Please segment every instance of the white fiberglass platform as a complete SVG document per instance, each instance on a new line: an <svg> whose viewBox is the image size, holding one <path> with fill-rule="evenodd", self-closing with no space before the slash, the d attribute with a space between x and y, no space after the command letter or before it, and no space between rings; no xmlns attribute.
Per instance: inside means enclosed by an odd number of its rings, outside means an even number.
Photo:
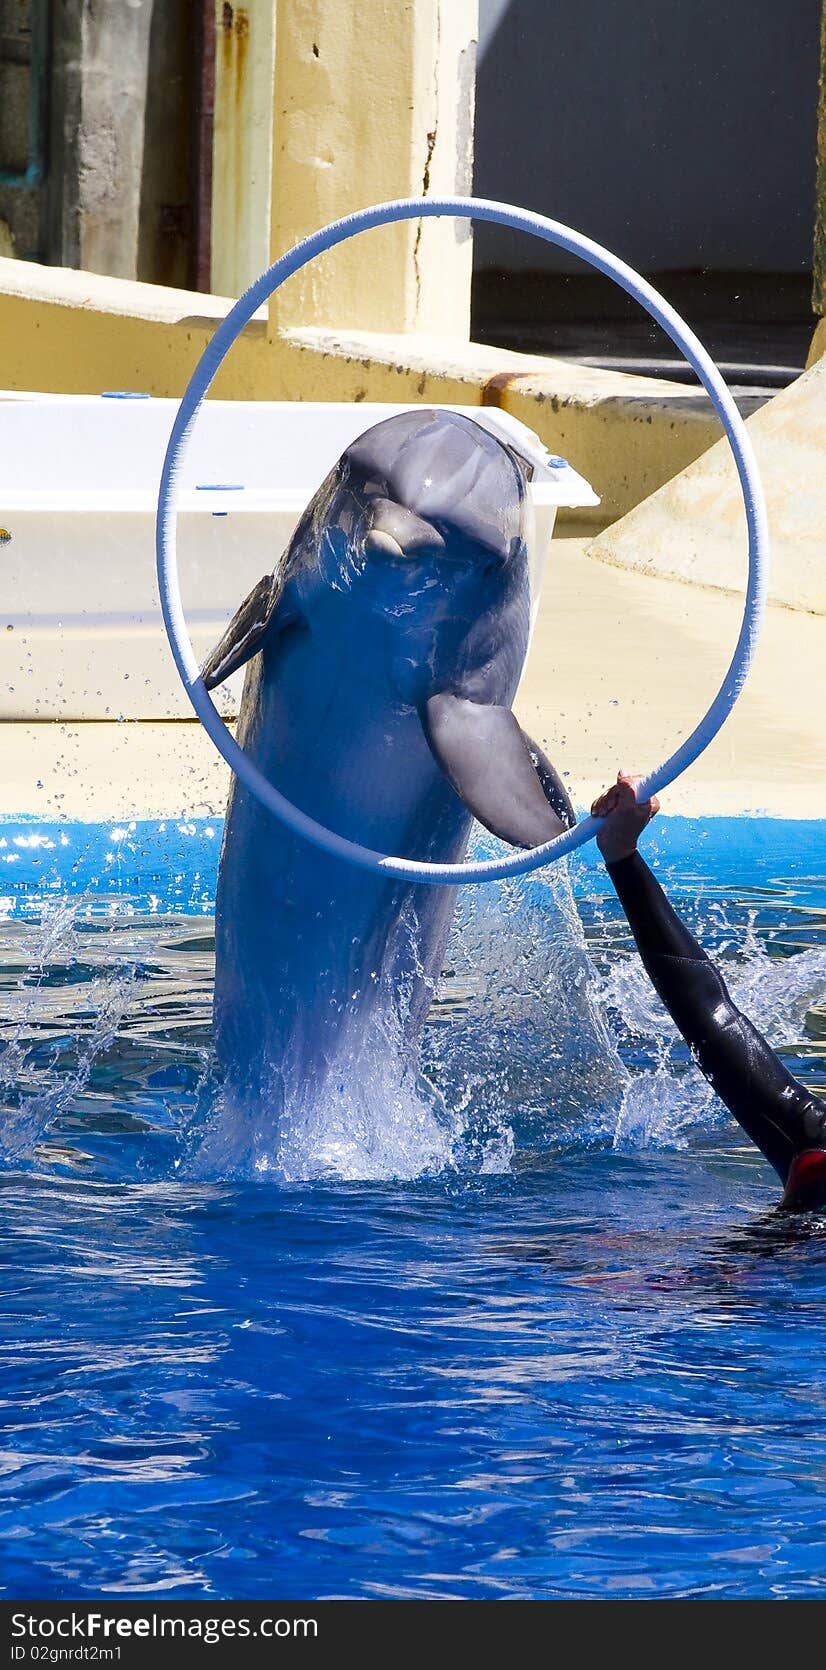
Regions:
<svg viewBox="0 0 826 1670"><path fill-rule="evenodd" d="M163 632L155 582L154 521L159 477L177 401L136 396L60 396L0 393L0 525L7 536L0 547L3 575L4 678L0 687L0 719L161 719L191 716ZM248 590L273 566L288 542L302 511L345 447L369 426L409 406L388 404L229 402L205 402L182 474L179 495L179 546L182 587L196 652L205 655ZM531 452L537 468L531 490L535 511L538 561L544 563L558 507L598 505L596 494L564 459L551 459L533 432L498 408L453 407ZM236 713L243 674L238 674L220 692L224 714Z"/></svg>

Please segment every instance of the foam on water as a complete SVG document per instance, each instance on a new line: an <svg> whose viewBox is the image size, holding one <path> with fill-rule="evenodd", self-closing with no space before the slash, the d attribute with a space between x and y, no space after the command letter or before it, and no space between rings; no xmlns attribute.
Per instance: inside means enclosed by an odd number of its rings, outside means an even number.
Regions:
<svg viewBox="0 0 826 1670"><path fill-rule="evenodd" d="M219 1087L209 1108L205 1127L189 1136L188 1150L179 1165L180 1175L200 1179L266 1180L290 1184L321 1181L357 1181L410 1180L438 1174L453 1163L453 1119L393 1048L387 1055L371 1051L352 1063L343 1063L336 1083L327 1080L288 1097L275 1094L263 1112L236 1101Z"/></svg>

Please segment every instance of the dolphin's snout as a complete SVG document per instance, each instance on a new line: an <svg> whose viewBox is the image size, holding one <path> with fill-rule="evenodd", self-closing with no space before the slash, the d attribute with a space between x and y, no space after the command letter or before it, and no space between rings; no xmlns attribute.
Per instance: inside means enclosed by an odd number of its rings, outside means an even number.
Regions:
<svg viewBox="0 0 826 1670"><path fill-rule="evenodd" d="M365 550L370 554L392 558L405 558L426 551L436 552L445 550L445 540L435 526L403 506L387 498L374 498L369 503L369 527L365 539Z"/></svg>

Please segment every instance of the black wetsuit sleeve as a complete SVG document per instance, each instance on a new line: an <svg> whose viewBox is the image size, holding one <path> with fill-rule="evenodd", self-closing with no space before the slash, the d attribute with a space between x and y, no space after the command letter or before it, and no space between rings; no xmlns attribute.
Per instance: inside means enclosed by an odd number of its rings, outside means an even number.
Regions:
<svg viewBox="0 0 826 1670"><path fill-rule="evenodd" d="M826 1148L826 1105L810 1094L790 1075L765 1039L733 1003L722 976L673 909L644 860L636 853L606 867L630 924L643 964L660 998L694 1054L703 1073L727 1107L785 1182L794 1157L806 1149Z"/></svg>

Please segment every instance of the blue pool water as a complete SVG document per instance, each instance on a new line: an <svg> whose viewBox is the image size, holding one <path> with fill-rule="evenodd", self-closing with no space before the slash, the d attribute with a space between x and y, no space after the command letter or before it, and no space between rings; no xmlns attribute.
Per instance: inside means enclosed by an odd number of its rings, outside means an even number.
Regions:
<svg viewBox="0 0 826 1670"><path fill-rule="evenodd" d="M0 1595L16 1598L99 1595L252 1598L388 1597L823 1596L826 1578L826 1222L773 1216L777 1184L712 1098L651 997L594 853L572 866L576 918L562 877L467 894L424 1054L449 1129L443 1162L411 1141L400 1105L386 1108L387 1129L363 1136L372 1176L358 1177L358 1154L308 1182L287 1153L279 1180L199 1174L191 1163L213 1094L209 1047L213 892L220 828L216 823L122 827L0 826L0 991L5 1049L1 1058ZM648 848L674 898L724 965L733 987L795 1072L826 1094L826 831L822 825L668 822L654 828Z"/></svg>

